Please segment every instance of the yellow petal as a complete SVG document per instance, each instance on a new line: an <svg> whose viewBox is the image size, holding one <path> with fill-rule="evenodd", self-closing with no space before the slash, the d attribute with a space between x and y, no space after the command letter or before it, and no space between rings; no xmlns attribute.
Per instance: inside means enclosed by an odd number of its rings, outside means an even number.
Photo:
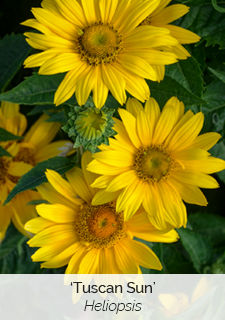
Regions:
<svg viewBox="0 0 225 320"><path fill-rule="evenodd" d="M79 205L83 203L83 200L79 199L76 194L75 194L73 189L69 183L64 179L56 172L52 170L47 169L46 176L49 182L54 188L54 189L67 198L74 203Z"/></svg>
<svg viewBox="0 0 225 320"><path fill-rule="evenodd" d="M127 111L123 109L118 109L119 113L130 139L135 147L138 148L141 146L141 143L138 137L136 129L136 120L133 116L132 114L131 114Z"/></svg>
<svg viewBox="0 0 225 320"><path fill-rule="evenodd" d="M214 132L209 132L211 133L206 133L199 136L195 139L191 145L192 148L199 148L207 150L211 149L217 142L221 137L222 136L218 133Z"/></svg>
<svg viewBox="0 0 225 320"><path fill-rule="evenodd" d="M140 242L138 242L134 240L124 240L123 243L126 248L130 251L131 251L134 258L137 264L149 269L151 269L162 270L162 266L158 258L153 251L148 248L147 246Z"/></svg>
<svg viewBox="0 0 225 320"><path fill-rule="evenodd" d="M120 193L120 191L112 192L107 192L104 190L100 190L94 197L92 200L92 205L99 205L107 203L112 201L116 199Z"/></svg>
<svg viewBox="0 0 225 320"><path fill-rule="evenodd" d="M92 199L92 195L89 190L89 188L86 183L84 179L83 173L81 169L77 167L74 167L73 169L66 173L66 176L70 184L73 189L75 194L76 194L87 203L90 203Z"/></svg>
<svg viewBox="0 0 225 320"><path fill-rule="evenodd" d="M25 230L30 232L34 234L35 234L49 227L54 225L54 222L49 220L47 220L41 217L39 217L28 221L25 225L24 228Z"/></svg>
<svg viewBox="0 0 225 320"><path fill-rule="evenodd" d="M36 209L40 216L51 221L59 223L67 223L74 222L76 219L76 211L69 207L65 206L61 204L41 204L37 206Z"/></svg>
<svg viewBox="0 0 225 320"><path fill-rule="evenodd" d="M120 242L115 245L114 250L116 261L117 264L119 268L123 273L128 274L137 274L138 271L137 264L130 250L127 250L127 248L123 243L121 240Z"/></svg>
<svg viewBox="0 0 225 320"><path fill-rule="evenodd" d="M204 195L201 190L197 187L193 185L191 185L185 184L180 181L179 181L173 177L171 177L168 182L168 184L169 184L176 188L183 200L188 203L196 204L201 206L205 206L208 204L206 199Z"/></svg>
<svg viewBox="0 0 225 320"><path fill-rule="evenodd" d="M128 98L128 100L126 104L126 110L130 113L136 118L139 111L143 111L143 107L141 103L137 100L133 98Z"/></svg>
<svg viewBox="0 0 225 320"><path fill-rule="evenodd" d="M124 104L126 100L125 85L125 81L120 71L119 71L112 65L107 64L109 65L106 66L102 65L102 72L103 80L105 84L117 101L122 105Z"/></svg>
<svg viewBox="0 0 225 320"><path fill-rule="evenodd" d="M89 251L88 251L82 259L80 263L80 264L78 272L80 274L94 274L96 270L97 266L99 262L99 256L100 250L98 249L93 248Z"/></svg>
<svg viewBox="0 0 225 320"><path fill-rule="evenodd" d="M114 192L121 189L125 187L129 184L129 185L133 183L137 178L134 170L130 170L126 172L125 172L120 175L119 175L112 180L110 181L108 181L108 185L106 187L106 191L109 192Z"/></svg>

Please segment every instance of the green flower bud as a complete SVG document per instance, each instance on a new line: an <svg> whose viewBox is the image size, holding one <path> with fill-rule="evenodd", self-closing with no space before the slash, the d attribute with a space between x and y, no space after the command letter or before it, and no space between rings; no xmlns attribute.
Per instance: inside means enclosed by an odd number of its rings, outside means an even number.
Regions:
<svg viewBox="0 0 225 320"><path fill-rule="evenodd" d="M68 124L62 127L63 130L69 134L67 135L75 141L74 148L82 146L87 149L93 153L95 152L97 146L104 144L109 145L108 137L118 134L112 129L114 122L112 118L114 111L113 109L109 109L104 106L100 109L96 108L91 97L87 101L84 106L79 106L71 107L71 112L68 113L69 119Z"/></svg>

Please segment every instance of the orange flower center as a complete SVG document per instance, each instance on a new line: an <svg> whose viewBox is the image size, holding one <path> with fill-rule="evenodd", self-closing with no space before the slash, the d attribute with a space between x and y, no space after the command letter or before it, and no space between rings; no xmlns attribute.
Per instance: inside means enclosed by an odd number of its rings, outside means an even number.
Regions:
<svg viewBox="0 0 225 320"><path fill-rule="evenodd" d="M151 183L156 182L167 179L170 175L173 170L174 166L174 161L163 147L164 146L158 145L160 146L156 146L144 148L140 148L134 156L133 167L138 177L143 180Z"/></svg>
<svg viewBox="0 0 225 320"><path fill-rule="evenodd" d="M115 245L117 242L126 237L126 229L125 227L123 213L117 213L115 210L115 205L111 202L106 204L97 206L85 205L81 206L76 225L77 232L79 237L79 240L87 244L92 244L93 247L98 248L109 248Z"/></svg>
<svg viewBox="0 0 225 320"><path fill-rule="evenodd" d="M78 49L81 55L81 59L88 62L91 65L96 65L108 63L112 62L116 60L119 53L122 49L122 37L118 33L112 26L106 25L100 22L100 23L87 27L83 30L83 34L78 38Z"/></svg>

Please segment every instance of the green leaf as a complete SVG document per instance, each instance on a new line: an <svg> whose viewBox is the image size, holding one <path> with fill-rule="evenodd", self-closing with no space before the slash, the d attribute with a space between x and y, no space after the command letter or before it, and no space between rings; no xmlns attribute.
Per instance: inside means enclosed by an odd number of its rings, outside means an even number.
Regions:
<svg viewBox="0 0 225 320"><path fill-rule="evenodd" d="M0 41L0 63L1 67L0 78L0 92L3 92L9 83L15 75L21 66L23 62L29 53L32 49L27 43L24 36L21 34L10 34L12 35L7 35L2 39Z"/></svg>
<svg viewBox="0 0 225 320"><path fill-rule="evenodd" d="M225 121L225 85L222 81L216 80L206 87L206 91L203 96L204 99L207 103L207 105L202 106L202 110L205 116L204 132L205 131L215 131L221 133L222 135L225 133L224 129Z"/></svg>
<svg viewBox="0 0 225 320"><path fill-rule="evenodd" d="M208 69L220 80L224 83L225 83L225 72L219 71L220 70L215 70L209 67Z"/></svg>
<svg viewBox="0 0 225 320"><path fill-rule="evenodd" d="M5 239L3 241L0 246L0 259L1 259L10 253L17 247L18 243L20 243L26 240L27 238L17 231L13 225L11 224L8 229L6 233Z"/></svg>
<svg viewBox="0 0 225 320"><path fill-rule="evenodd" d="M47 119L46 118L45 122L62 122L60 123L65 124L67 123L67 119L66 119L64 111L62 109L62 111L55 113L51 113L45 112L51 117Z"/></svg>
<svg viewBox="0 0 225 320"><path fill-rule="evenodd" d="M189 91L195 95L201 98L203 93L203 83L202 72L196 60L192 57L191 57L186 60L181 60L177 63L174 64L166 67L166 75L170 77L176 81Z"/></svg>
<svg viewBox="0 0 225 320"><path fill-rule="evenodd" d="M190 7L190 11L182 18L177 21L176 24L197 34L201 37L201 41L197 45L205 40L206 40L206 46L214 45L219 44L221 49L225 49L225 39L224 35L225 27L225 21L223 13L217 11L213 6L211 0L205 1L207 0L188 0L184 2ZM217 1L220 6L225 4L224 0Z"/></svg>
<svg viewBox="0 0 225 320"><path fill-rule="evenodd" d="M34 115L45 112L49 110L53 110L55 107L51 104L49 105L39 105L35 106L32 110L27 113L28 116L33 115Z"/></svg>
<svg viewBox="0 0 225 320"><path fill-rule="evenodd" d="M47 177L46 179L45 173L46 169L50 169L55 171L62 175L63 174L74 167L74 164L72 163L67 159L63 157L56 157L52 158L37 164L37 165L24 175L21 178L17 184L9 194L4 204L5 205L10 201L18 194L24 191L31 189L33 189L45 182L47 182Z"/></svg>
<svg viewBox="0 0 225 320"><path fill-rule="evenodd" d="M199 212L200 213L190 214L189 217L188 217L190 221L193 228L194 232L198 233L203 236L209 237L213 244L217 245L215 246L225 245L225 218L221 216L213 214L206 214Z"/></svg>
<svg viewBox="0 0 225 320"><path fill-rule="evenodd" d="M164 80L160 83L147 80L147 82L150 88L151 94L152 97L156 99L160 106L161 107L163 107L168 100L172 97L174 96L176 97L186 105L184 106L191 106L195 105L206 104L206 102L202 99L193 94L177 81L172 78L173 77L165 76Z"/></svg>
<svg viewBox="0 0 225 320"><path fill-rule="evenodd" d="M6 101L20 104L29 105L34 105L53 104L55 92L65 75L66 74L46 75L40 75L36 73L27 78L21 83L16 87L9 91L0 95L0 101ZM75 97L68 100L68 103L75 103L76 101Z"/></svg>
<svg viewBox="0 0 225 320"><path fill-rule="evenodd" d="M8 153L5 149L0 146L0 157L7 156L8 157L12 157L10 153Z"/></svg>
<svg viewBox="0 0 225 320"><path fill-rule="evenodd" d="M9 141L23 139L23 137L13 135L13 134L0 127L0 141Z"/></svg>
<svg viewBox="0 0 225 320"><path fill-rule="evenodd" d="M46 200L41 199L39 200L35 200L31 201L25 205L35 205L44 204L48 204L50 203Z"/></svg>
<svg viewBox="0 0 225 320"><path fill-rule="evenodd" d="M212 259L213 251L212 245L209 239L210 238L205 237L190 230L182 228L176 231L178 232L181 241L191 260L192 261L195 268L198 273L201 273L204 266L210 264Z"/></svg>
<svg viewBox="0 0 225 320"><path fill-rule="evenodd" d="M222 13L225 13L225 8L223 8L217 5L217 0L212 0L213 7L218 11Z"/></svg>

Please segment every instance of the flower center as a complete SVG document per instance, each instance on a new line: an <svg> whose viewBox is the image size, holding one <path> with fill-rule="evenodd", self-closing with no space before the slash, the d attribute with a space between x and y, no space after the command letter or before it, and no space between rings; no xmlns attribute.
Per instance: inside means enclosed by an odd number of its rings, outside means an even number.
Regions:
<svg viewBox="0 0 225 320"><path fill-rule="evenodd" d="M86 27L83 31L83 33L78 39L78 49L81 55L81 59L88 62L91 65L96 65L108 63L115 61L119 53L122 49L122 36L118 34L118 32L111 26L105 25L101 23Z"/></svg>
<svg viewBox="0 0 225 320"><path fill-rule="evenodd" d="M10 161L6 159L3 157L1 157L0 160L0 186L6 182L7 171L10 165Z"/></svg>
<svg viewBox="0 0 225 320"><path fill-rule="evenodd" d="M91 244L95 248L109 248L115 245L118 241L127 236L124 221L123 213L117 213L115 210L115 205L111 202L106 204L97 206L85 205L81 206L76 225L79 240L85 243Z"/></svg>
<svg viewBox="0 0 225 320"><path fill-rule="evenodd" d="M136 172L136 174L139 178L143 180L151 183L156 182L167 179L173 170L174 166L174 161L163 147L163 146L159 145L159 146L148 147L144 148L140 148L134 157L133 167Z"/></svg>
<svg viewBox="0 0 225 320"><path fill-rule="evenodd" d="M20 148L19 152L17 154L13 159L14 162L20 162L22 161L28 164L31 164L33 166L37 165L36 164L34 160L33 154L33 150L29 148Z"/></svg>

